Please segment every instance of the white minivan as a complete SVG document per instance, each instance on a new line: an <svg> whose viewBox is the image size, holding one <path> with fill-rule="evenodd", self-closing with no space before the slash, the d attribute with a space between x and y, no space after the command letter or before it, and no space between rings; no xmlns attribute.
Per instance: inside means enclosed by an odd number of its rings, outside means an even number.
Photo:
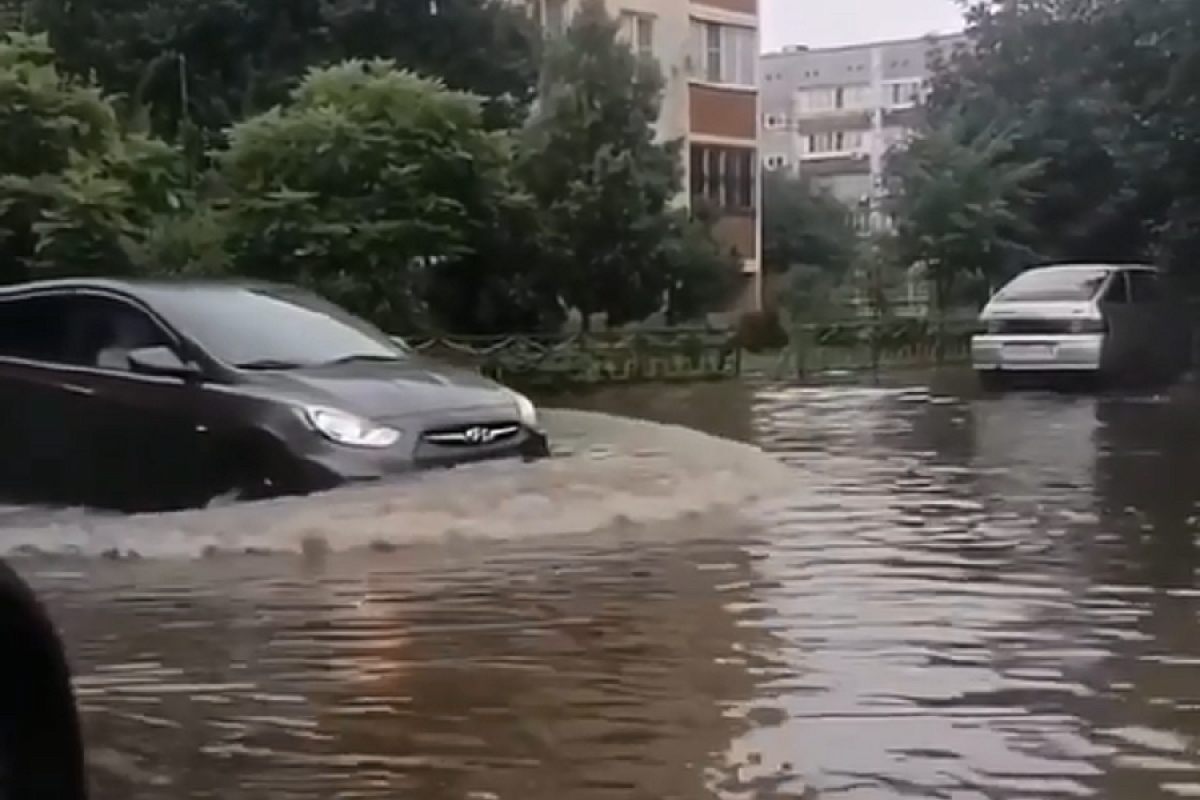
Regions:
<svg viewBox="0 0 1200 800"><path fill-rule="evenodd" d="M1163 277L1155 267L1135 264L1060 264L1032 268L1016 276L992 297L979 316L983 331L972 338L972 364L983 385L1001 388L1015 378L1038 378L1064 374L1100 379L1107 383L1137 383L1175 380L1188 368L1190 360L1190 330L1184 308L1165 287Z"/></svg>

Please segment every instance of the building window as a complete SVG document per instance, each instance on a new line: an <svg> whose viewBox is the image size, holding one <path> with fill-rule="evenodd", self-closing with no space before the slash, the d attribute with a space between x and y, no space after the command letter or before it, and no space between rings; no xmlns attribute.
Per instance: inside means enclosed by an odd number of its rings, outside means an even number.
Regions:
<svg viewBox="0 0 1200 800"><path fill-rule="evenodd" d="M818 113L834 110L834 97L829 89L807 89L797 92L796 104L800 111L807 113Z"/></svg>
<svg viewBox="0 0 1200 800"><path fill-rule="evenodd" d="M922 80L891 83L886 88L886 101L889 107L898 108L912 106L919 101L922 88Z"/></svg>
<svg viewBox="0 0 1200 800"><path fill-rule="evenodd" d="M869 84L856 84L847 86L804 89L797 93L796 102L798 109L806 113L820 113L847 110L866 110L872 108L872 92Z"/></svg>
<svg viewBox="0 0 1200 800"><path fill-rule="evenodd" d="M655 19L652 15L633 12L623 12L621 18L623 36L636 54L644 58L654 58Z"/></svg>
<svg viewBox="0 0 1200 800"><path fill-rule="evenodd" d="M567 23L566 0L542 0L541 7L542 11L541 22L545 34L552 37L558 37L565 33Z"/></svg>
<svg viewBox="0 0 1200 800"><path fill-rule="evenodd" d="M756 31L752 29L693 20L692 25L692 76L707 82L752 87L756 85L757 43Z"/></svg>
<svg viewBox="0 0 1200 800"><path fill-rule="evenodd" d="M767 169L772 171L781 169L787 166L787 160L784 156L776 154L767 156L764 160L764 164Z"/></svg>
<svg viewBox="0 0 1200 800"><path fill-rule="evenodd" d="M839 155L856 151L862 149L865 140L864 133L860 131L838 131L813 134L806 137L802 140L804 153L818 155L822 154Z"/></svg>
<svg viewBox="0 0 1200 800"><path fill-rule="evenodd" d="M764 119L763 124L765 129L770 130L778 130L787 127L787 119L781 115L768 113L764 115Z"/></svg>
<svg viewBox="0 0 1200 800"><path fill-rule="evenodd" d="M699 23L704 39L704 77L708 80L716 82L723 82L724 73L723 68L723 56L724 52L721 26L707 23Z"/></svg>
<svg viewBox="0 0 1200 800"><path fill-rule="evenodd" d="M757 179L756 171L757 153L754 148L725 147L701 145L692 145L690 149L690 180L692 197L721 211L734 213L751 211L756 207Z"/></svg>
<svg viewBox="0 0 1200 800"><path fill-rule="evenodd" d="M838 107L850 110L865 110L872 107L872 88L868 85L861 84L845 87L842 93L842 97L843 105Z"/></svg>

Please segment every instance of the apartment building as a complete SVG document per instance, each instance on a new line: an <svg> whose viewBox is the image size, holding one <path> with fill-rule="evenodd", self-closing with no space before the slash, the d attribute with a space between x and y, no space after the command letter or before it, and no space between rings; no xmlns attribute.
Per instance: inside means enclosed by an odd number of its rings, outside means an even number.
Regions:
<svg viewBox="0 0 1200 800"><path fill-rule="evenodd" d="M620 17L624 34L634 49L658 61L666 82L659 131L664 138L684 140L687 202L703 202L718 213L717 236L739 254L746 283L740 306L748 310L761 306L760 238L760 156L758 145L760 112L757 74L759 53L758 0L606 0L610 11ZM529 0L550 36L562 33L580 0Z"/></svg>
<svg viewBox="0 0 1200 800"><path fill-rule="evenodd" d="M861 226L871 230L883 224L877 204L885 155L890 148L906 139L915 124L916 108L927 85L931 62L967 45L964 35L956 34L819 49L797 46L761 56L762 163L766 169L790 169L807 173L858 212Z"/></svg>

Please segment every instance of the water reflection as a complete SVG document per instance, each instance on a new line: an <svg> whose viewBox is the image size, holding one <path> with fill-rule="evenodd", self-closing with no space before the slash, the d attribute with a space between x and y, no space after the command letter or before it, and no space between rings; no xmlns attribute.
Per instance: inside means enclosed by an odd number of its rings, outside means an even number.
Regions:
<svg viewBox="0 0 1200 800"><path fill-rule="evenodd" d="M788 459L796 478L786 497L748 510L749 523L699 516L645 532L455 548L438 546L310 560L271 557L168 564L44 564L37 579L49 592L77 654L92 738L101 746L100 797L223 798L394 797L548 800L587 798L1091 798L1149 800L1199 795L1200 635L1196 589L1200 404L1192 392L1148 398L1036 395L978 397L953 380L927 387L714 387L594 399L593 404L753 439Z"/></svg>
<svg viewBox="0 0 1200 800"><path fill-rule="evenodd" d="M411 796L431 799L468 797L601 798L703 796L712 766L728 774L738 766L720 761L753 715L756 679L771 632L741 625L728 609L744 606L753 580L746 551L728 542L697 540L685 545L622 547L565 543L552 553L513 548L449 560L432 553L414 563L366 563L337 556L319 569L280 562L238 567L222 578L161 573L151 590L142 565L99 566L85 579L42 575L83 665L80 682L94 741L118 748L140 778L134 787L124 771L101 770L100 797L239 797Z"/></svg>
<svg viewBox="0 0 1200 800"><path fill-rule="evenodd" d="M1106 585L1106 572L1146 560L1105 546L1120 524L1111 519L1111 508L1137 509L1144 536L1176 579L1193 573L1191 536L1178 537L1197 497L1175 417L1189 413L1176 400L1035 395L996 398L946 397L913 391L844 390L834 397L811 393L801 413L782 391L758 410L763 439L785 444L809 482L805 495L778 513L761 568L780 588L762 593L761 606L775 610L797 680L779 691L787 722L754 733L754 744L782 755L801 739L796 768L825 797L1061 797L1150 798L1174 796L1193 785L1196 768L1182 756L1179 705L1190 703L1181 675L1196 675L1195 645L1165 645L1173 637L1196 643L1195 607L1174 605L1149 632L1137 607L1168 575L1142 572L1133 582L1136 592L1121 593ZM1149 703L1133 703L1121 686L1151 680L1157 687ZM1172 653L1172 667L1153 667L1146 643ZM1114 678L1131 670L1139 675L1114 684Z"/></svg>

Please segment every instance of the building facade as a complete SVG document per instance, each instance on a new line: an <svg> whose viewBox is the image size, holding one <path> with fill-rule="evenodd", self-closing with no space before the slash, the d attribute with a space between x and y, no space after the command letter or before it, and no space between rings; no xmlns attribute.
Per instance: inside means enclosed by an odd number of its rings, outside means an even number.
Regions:
<svg viewBox="0 0 1200 800"><path fill-rule="evenodd" d="M857 212L861 226L869 230L883 223L877 210L884 159L888 150L906 139L916 122L916 110L930 76L930 65L967 44L964 36L957 34L813 50L799 45L761 56L762 165L767 169L783 169L804 172Z"/></svg>
<svg viewBox="0 0 1200 800"><path fill-rule="evenodd" d="M684 141L686 202L702 202L718 215L717 233L723 243L738 252L746 284L740 306L748 310L761 305L760 239L760 182L758 61L759 57L759 0L606 0L610 11L621 19L623 33L635 50L658 61L666 84L658 132L665 139ZM579 0L529 0L550 37L561 33L578 7Z"/></svg>

